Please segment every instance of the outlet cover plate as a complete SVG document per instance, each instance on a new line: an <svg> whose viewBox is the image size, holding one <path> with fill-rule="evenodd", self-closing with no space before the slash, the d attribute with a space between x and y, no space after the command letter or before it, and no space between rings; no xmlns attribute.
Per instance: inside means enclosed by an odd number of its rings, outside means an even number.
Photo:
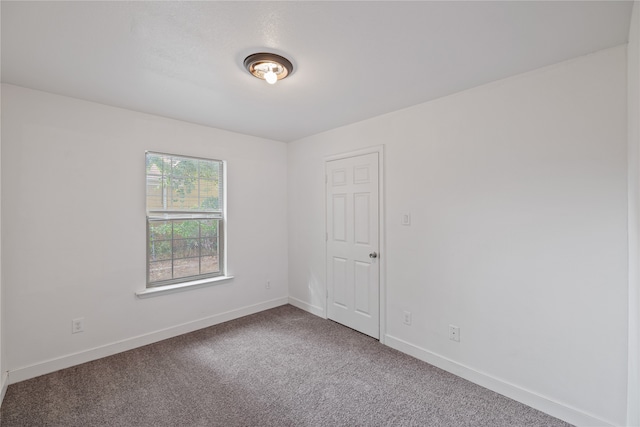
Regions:
<svg viewBox="0 0 640 427"><path fill-rule="evenodd" d="M403 315L404 315L403 319L403 323L406 325L411 325L412 321L412 317L411 312L407 311L404 311Z"/></svg>
<svg viewBox="0 0 640 427"><path fill-rule="evenodd" d="M460 342L460 328L457 326L453 325L449 325L449 339L456 342Z"/></svg>
<svg viewBox="0 0 640 427"><path fill-rule="evenodd" d="M84 318L75 318L77 319L72 319L72 334L79 333L84 331Z"/></svg>

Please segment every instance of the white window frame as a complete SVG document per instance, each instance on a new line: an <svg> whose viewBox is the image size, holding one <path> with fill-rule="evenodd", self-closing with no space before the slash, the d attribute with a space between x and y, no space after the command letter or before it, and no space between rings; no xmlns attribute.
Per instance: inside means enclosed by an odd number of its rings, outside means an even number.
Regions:
<svg viewBox="0 0 640 427"><path fill-rule="evenodd" d="M219 164L219 171L218 178L220 183L218 200L220 208L216 209L200 209L196 210L168 208L164 209L146 209L146 287L145 291L136 293L141 297L159 293L170 292L186 287L198 287L232 278L226 274L226 162L222 160L148 151L145 154L145 163L150 155L156 155L165 157L213 162ZM173 249L174 238L173 233L173 225L175 221L210 220L218 221L217 232L218 244L217 248L218 262L218 271L178 278L173 277L174 256ZM172 225L171 243L172 248L171 253L172 275L171 279L152 282L150 276L150 268L152 261L150 250L150 224L157 221L169 221ZM201 228L198 228L199 234L197 239L202 243ZM202 261L203 253L199 252L199 267ZM145 166L145 176L148 181L149 175ZM147 204L147 189L145 195L145 204ZM199 251L203 245L199 245Z"/></svg>

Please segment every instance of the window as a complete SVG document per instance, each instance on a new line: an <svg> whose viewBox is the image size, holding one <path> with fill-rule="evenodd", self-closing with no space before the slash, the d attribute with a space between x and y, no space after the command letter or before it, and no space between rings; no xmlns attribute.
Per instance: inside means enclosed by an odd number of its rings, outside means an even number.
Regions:
<svg viewBox="0 0 640 427"><path fill-rule="evenodd" d="M212 160L158 153L146 152L146 201L147 223L147 288L197 280L224 275L224 211L223 176L224 161Z"/></svg>

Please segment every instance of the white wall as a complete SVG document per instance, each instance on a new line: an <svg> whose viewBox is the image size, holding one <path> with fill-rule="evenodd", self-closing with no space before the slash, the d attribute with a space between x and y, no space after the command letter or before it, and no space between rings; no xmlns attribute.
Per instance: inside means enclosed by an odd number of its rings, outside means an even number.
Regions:
<svg viewBox="0 0 640 427"><path fill-rule="evenodd" d="M638 336L640 332L640 238L640 96L640 5L635 1L632 14L627 51L628 64L627 83L628 97L628 154L629 174L628 189L629 211L629 298L628 373L627 418L627 426L640 426L640 385L639 362L640 352Z"/></svg>
<svg viewBox="0 0 640 427"><path fill-rule="evenodd" d="M387 247L381 251L387 266L387 342L486 384L512 384L511 395L574 422L594 419L621 426L626 418L627 373L626 118L625 47L619 47L294 142L289 145L2 84L2 280L5 325L13 325L0 342L0 369L9 369L15 381L163 337L282 303L287 294L287 215L289 219L289 291L293 301L321 313L325 304L323 156L369 146L386 144ZM133 294L145 286L144 157L145 149L226 159L229 166L229 268L237 279L224 285L142 300ZM460 325L462 340L458 345L447 340L448 323ZM71 336L71 318L86 318L86 332ZM412 227L400 227L400 212L412 212ZM413 312L413 326L402 325L403 310ZM638 40L635 35L628 49L637 53ZM132 243L126 248L116 244L121 236ZM568 410L541 404L546 398ZM270 292L263 287L267 278L273 283ZM630 71L638 64L630 55ZM637 29L637 4L633 20Z"/></svg>
<svg viewBox="0 0 640 427"><path fill-rule="evenodd" d="M291 301L319 314L324 310L325 265L323 156L370 146L385 144L386 246L379 251L386 266L386 343L572 422L583 424L624 424L626 415L627 347L627 278L626 47L621 46L297 141L288 145L289 225L289 287ZM461 343L448 340L448 324L461 326ZM401 212L411 212L412 226L400 226ZM413 326L402 324L404 310L413 312Z"/></svg>
<svg viewBox="0 0 640 427"><path fill-rule="evenodd" d="M5 331L6 361L10 383L19 380L214 323L287 303L286 144L7 85L2 86L2 201L5 320L10 327ZM134 293L145 288L145 150L221 159L228 161L228 267L234 281L200 289L146 299L135 298ZM85 332L71 335L71 318L85 317ZM265 289L266 280L271 280L271 289Z"/></svg>

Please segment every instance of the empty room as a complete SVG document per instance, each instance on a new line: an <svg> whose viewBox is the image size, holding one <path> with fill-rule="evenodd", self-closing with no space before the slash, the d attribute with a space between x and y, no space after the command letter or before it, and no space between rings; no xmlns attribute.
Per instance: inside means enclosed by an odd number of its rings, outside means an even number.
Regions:
<svg viewBox="0 0 640 427"><path fill-rule="evenodd" d="M1 34L0 249L0 426L640 426L640 3L633 1L41 1L0 1Z"/></svg>

